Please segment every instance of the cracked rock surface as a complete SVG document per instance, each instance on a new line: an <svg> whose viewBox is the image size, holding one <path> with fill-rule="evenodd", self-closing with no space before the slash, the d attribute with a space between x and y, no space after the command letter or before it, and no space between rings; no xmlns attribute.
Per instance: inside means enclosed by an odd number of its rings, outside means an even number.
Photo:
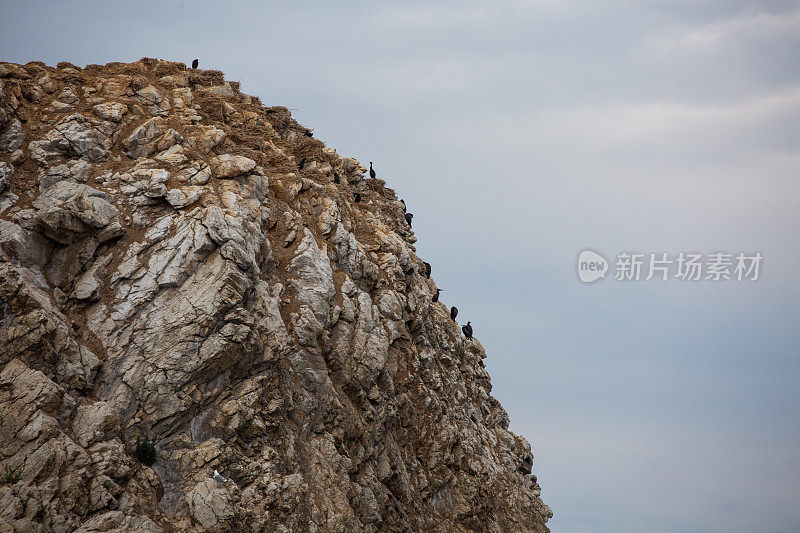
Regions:
<svg viewBox="0 0 800 533"><path fill-rule="evenodd" d="M309 531L544 531L552 511L541 501L529 442L508 431L509 417L493 396L480 341L464 339L443 302L431 302L437 287L414 248L415 239L395 194L381 179L364 179L365 167L310 136L283 107L265 107L216 71L188 70L181 64L145 58L135 63L86 66L0 63L0 532ZM156 461L149 467L137 458L136 442L146 436L155 444ZM228 480L212 479L215 468Z"/></svg>

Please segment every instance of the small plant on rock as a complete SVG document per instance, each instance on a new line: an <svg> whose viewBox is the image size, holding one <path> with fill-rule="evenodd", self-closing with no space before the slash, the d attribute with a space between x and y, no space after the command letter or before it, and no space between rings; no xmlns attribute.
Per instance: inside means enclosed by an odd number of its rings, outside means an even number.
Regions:
<svg viewBox="0 0 800 533"><path fill-rule="evenodd" d="M152 466L156 460L156 449L152 442L150 441L149 436L145 435L143 439L141 437L137 438L135 452L137 459L142 463L148 466Z"/></svg>
<svg viewBox="0 0 800 533"><path fill-rule="evenodd" d="M20 473L21 468L14 469L12 470L9 466L5 466L5 472L2 477L3 483L11 485L15 484L21 477L21 471Z"/></svg>

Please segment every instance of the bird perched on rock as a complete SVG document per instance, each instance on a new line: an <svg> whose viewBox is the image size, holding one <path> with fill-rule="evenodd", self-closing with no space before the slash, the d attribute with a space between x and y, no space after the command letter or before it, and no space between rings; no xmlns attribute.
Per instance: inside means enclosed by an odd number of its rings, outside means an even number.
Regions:
<svg viewBox="0 0 800 533"><path fill-rule="evenodd" d="M407 208L405 203L403 199L400 199L400 204L401 202L404 213L408 212L407 211Z"/></svg>
<svg viewBox="0 0 800 533"><path fill-rule="evenodd" d="M453 306L454 307L451 307L450 313L451 319L455 321L458 313L458 311L457 307Z"/></svg>
<svg viewBox="0 0 800 533"><path fill-rule="evenodd" d="M306 158L304 157L303 157L298 164L298 167L301 171L304 167L306 162Z"/></svg>
<svg viewBox="0 0 800 533"><path fill-rule="evenodd" d="M334 175L334 183L338 184L341 182L341 178L339 174L335 172Z"/></svg>
<svg viewBox="0 0 800 533"><path fill-rule="evenodd" d="M376 177L376 173L374 169L373 168L373 164L374 163L370 162L370 167L369 172L370 178L375 179Z"/></svg>
<svg viewBox="0 0 800 533"><path fill-rule="evenodd" d="M227 482L227 479L224 477L215 469L212 477L215 481L223 483Z"/></svg>
<svg viewBox="0 0 800 533"><path fill-rule="evenodd" d="M361 201L361 197L360 193L354 193L354 200L355 202L359 202Z"/></svg>
<svg viewBox="0 0 800 533"><path fill-rule="evenodd" d="M425 262L423 262L423 263L425 267L425 272L426 278L428 278L429 280L431 273L431 266L429 263Z"/></svg>
<svg viewBox="0 0 800 533"><path fill-rule="evenodd" d="M436 292L433 296L432 298L432 302L438 302L440 294L441 291L442 293L442 290L437 288Z"/></svg>
<svg viewBox="0 0 800 533"><path fill-rule="evenodd" d="M469 320L468 323L464 326L462 326L462 331L464 335L467 339L471 339L473 335L473 329L471 326Z"/></svg>
<svg viewBox="0 0 800 533"><path fill-rule="evenodd" d="M406 213L405 215L405 219L410 228L412 225L413 214L409 213Z"/></svg>
<svg viewBox="0 0 800 533"><path fill-rule="evenodd" d="M304 135L308 137L313 137L313 130L307 129L304 131Z"/></svg>
<svg viewBox="0 0 800 533"><path fill-rule="evenodd" d="M199 63L198 59L194 59L192 62L192 69L197 69L199 64Z"/></svg>

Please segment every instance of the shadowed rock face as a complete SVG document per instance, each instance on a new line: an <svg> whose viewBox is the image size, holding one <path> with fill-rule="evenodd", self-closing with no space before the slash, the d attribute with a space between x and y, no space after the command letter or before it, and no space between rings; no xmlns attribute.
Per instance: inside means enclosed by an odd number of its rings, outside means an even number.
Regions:
<svg viewBox="0 0 800 533"><path fill-rule="evenodd" d="M545 531L551 511L540 499L528 442L508 431L508 415L493 397L480 342L462 338L444 303L430 301L437 288L414 249L415 238L393 191L381 180L363 180L364 167L305 134L284 107L265 107L214 71L188 70L181 64L145 59L135 63L88 67L0 64L0 472L0 517L0 533L15 531ZM149 468L135 458L136 440L147 435L156 446L156 462ZM211 479L216 468L227 482Z"/></svg>

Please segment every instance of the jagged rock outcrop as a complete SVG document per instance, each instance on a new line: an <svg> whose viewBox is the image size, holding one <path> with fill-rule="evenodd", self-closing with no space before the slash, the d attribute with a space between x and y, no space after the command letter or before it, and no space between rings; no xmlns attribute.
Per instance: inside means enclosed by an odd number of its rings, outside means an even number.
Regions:
<svg viewBox="0 0 800 533"><path fill-rule="evenodd" d="M508 431L508 416L492 395L481 342L463 338L443 303L430 301L437 288L414 249L415 240L393 191L381 180L365 180L359 161L341 157L292 120L285 107L264 107L216 71L189 71L181 64L145 59L135 63L98 66L0 64L0 527L0 532L221 531L545 531L550 509L540 501L529 443ZM137 441L147 436L155 445L156 461L148 467L136 453ZM229 480L211 479L215 468Z"/></svg>

